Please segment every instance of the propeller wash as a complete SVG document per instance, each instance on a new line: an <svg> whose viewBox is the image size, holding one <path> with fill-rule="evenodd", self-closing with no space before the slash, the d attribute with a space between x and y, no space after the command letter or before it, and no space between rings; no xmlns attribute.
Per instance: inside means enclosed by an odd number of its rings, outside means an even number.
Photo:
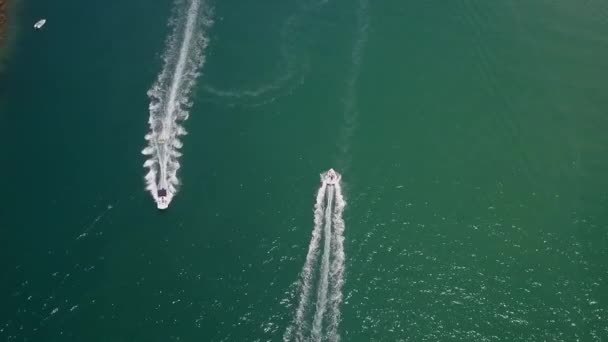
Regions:
<svg viewBox="0 0 608 342"><path fill-rule="evenodd" d="M159 209L166 209L176 193L180 182L177 176L177 172L180 166L179 161L180 154L179 149L183 146L178 137L186 134L186 130L181 126L182 122L188 118L188 110L192 104L189 98L205 60L205 49L208 43L207 33L213 22L211 18L211 10L203 0L177 0L175 6L175 12L169 23L172 28L172 32L167 41L163 57L164 61L163 67L156 81L147 93L150 99L149 112L149 121L150 131L145 137L148 144L141 152L148 157L143 166L149 170L145 177L146 188L151 194L156 202Z"/></svg>
<svg viewBox="0 0 608 342"><path fill-rule="evenodd" d="M342 289L344 282L345 255L344 250L344 232L345 226L342 216L346 203L343 197L340 183L341 175L331 169L321 175L322 184L317 193L314 211L314 227L305 262L300 276L299 291L299 300L292 324L284 334L283 341L340 341L338 328L341 316L339 311L343 296ZM312 293L316 288L316 296Z"/></svg>

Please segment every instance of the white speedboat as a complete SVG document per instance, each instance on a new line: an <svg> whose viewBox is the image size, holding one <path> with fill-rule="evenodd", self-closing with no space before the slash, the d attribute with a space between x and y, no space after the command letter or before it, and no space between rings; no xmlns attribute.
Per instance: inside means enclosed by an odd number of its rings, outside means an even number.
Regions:
<svg viewBox="0 0 608 342"><path fill-rule="evenodd" d="M324 174L322 174L322 181L328 185L332 185L336 184L340 181L341 177L340 174L339 174L332 169L331 169Z"/></svg>
<svg viewBox="0 0 608 342"><path fill-rule="evenodd" d="M169 202L168 194L166 189L159 189L157 192L157 208L161 210L168 208Z"/></svg>
<svg viewBox="0 0 608 342"><path fill-rule="evenodd" d="M40 29L45 25L46 21L46 19L41 19L35 23L34 26L35 29Z"/></svg>

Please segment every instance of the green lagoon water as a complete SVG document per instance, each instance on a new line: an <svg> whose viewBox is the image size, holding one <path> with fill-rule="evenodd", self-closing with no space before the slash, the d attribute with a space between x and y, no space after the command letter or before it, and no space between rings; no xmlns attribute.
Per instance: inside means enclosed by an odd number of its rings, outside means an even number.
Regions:
<svg viewBox="0 0 608 342"><path fill-rule="evenodd" d="M166 212L159 212L144 185L143 150L148 129L148 91L159 74L173 10L184 5L167 0L46 1L20 1L16 35L0 84L1 172L3 182L0 203L0 341L280 341L292 323L299 296L298 281L311 238L314 199L320 173L332 167L342 173L346 201L344 247L346 255L340 333L343 341L608 341L608 4L598 0L476 1L331 0L207 1L215 24L207 32L206 61L192 95L179 177L183 185ZM40 16L49 19L43 31L29 29Z"/></svg>

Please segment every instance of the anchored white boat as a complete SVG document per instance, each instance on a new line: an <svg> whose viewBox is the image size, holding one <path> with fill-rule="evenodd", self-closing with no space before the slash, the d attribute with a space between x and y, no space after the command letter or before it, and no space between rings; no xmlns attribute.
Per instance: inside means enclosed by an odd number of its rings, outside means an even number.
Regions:
<svg viewBox="0 0 608 342"><path fill-rule="evenodd" d="M328 185L332 185L336 184L340 181L341 177L338 173L333 170L333 168L321 175L322 182L326 183Z"/></svg>
<svg viewBox="0 0 608 342"><path fill-rule="evenodd" d="M36 29L40 29L45 25L46 21L46 19L42 18L44 19L41 19L34 24L34 28Z"/></svg>

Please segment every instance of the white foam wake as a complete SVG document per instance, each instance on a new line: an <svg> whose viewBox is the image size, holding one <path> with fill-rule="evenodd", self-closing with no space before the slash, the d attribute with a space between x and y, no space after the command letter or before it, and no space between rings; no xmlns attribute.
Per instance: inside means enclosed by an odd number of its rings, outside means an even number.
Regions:
<svg viewBox="0 0 608 342"><path fill-rule="evenodd" d="M266 104L292 93L295 89L303 84L310 68L309 53L307 49L309 47L308 36L310 27L307 19L326 4L329 0L304 0L297 7L297 11L288 17L281 27L280 36L281 45L279 53L280 59L276 64L276 76L269 81L250 88L220 89L208 84L203 86L203 90L215 97L228 100L228 105L243 105L249 107L254 107Z"/></svg>
<svg viewBox="0 0 608 342"><path fill-rule="evenodd" d="M329 188L327 199L327 205L325 211L324 242L323 257L321 262L320 277L317 292L317 300L311 335L313 341L321 341L322 337L322 324L327 305L327 297L329 285L329 269L331 244L332 212L332 207L334 195L334 185Z"/></svg>
<svg viewBox="0 0 608 342"><path fill-rule="evenodd" d="M338 327L340 320L340 306L342 299L342 287L344 283L344 222L342 218L345 203L340 185L341 176L333 170L321 174L322 185L317 193L314 215L314 226L306 260L300 275L299 300L293 323L286 331L283 337L283 341L320 341L324 339L324 322L326 322L326 337L331 341L339 341ZM315 276L318 278L316 299L314 313L309 314L309 310L313 303L311 294ZM322 237L324 242L322 258L319 265L318 258L320 250L320 244Z"/></svg>
<svg viewBox="0 0 608 342"><path fill-rule="evenodd" d="M351 160L351 146L352 138L358 126L358 121L359 113L357 92L364 54L368 39L370 26L369 0L359 0L356 18L357 20L357 28L355 34L355 39L351 54L351 67L350 76L347 80L344 98L344 112L343 116L344 122L340 133L338 161L343 168L349 167Z"/></svg>
<svg viewBox="0 0 608 342"><path fill-rule="evenodd" d="M310 293L313 280L313 273L318 255L321 236L321 229L323 222L325 203L325 196L327 185L323 182L317 193L314 209L314 226L304 266L301 272L299 289L300 295L299 301L294 320L294 325L287 330L284 337L285 341L290 341L294 332L298 341L303 341L304 326L305 318L309 304Z"/></svg>
<svg viewBox="0 0 608 342"><path fill-rule="evenodd" d="M204 52L209 40L205 35L212 23L210 9L206 7L202 0L178 0L176 4L176 13L170 23L173 27L172 33L168 38L164 55L164 63L163 68L154 84L147 92L150 99L149 110L150 114L149 121L150 131L145 137L149 144L141 152L149 157L143 165L149 170L145 178L147 187L155 201L159 201L158 190L166 190L166 203L170 202L177 191L180 183L177 174L181 154L179 150L182 146L179 136L186 134L186 130L179 124L188 118L188 110L191 105L189 97L205 59Z"/></svg>
<svg viewBox="0 0 608 342"><path fill-rule="evenodd" d="M342 192L340 183L335 184L335 200L333 218L332 253L332 262L330 270L330 275L331 285L329 311L328 338L331 341L339 341L340 337L338 329L341 318L340 306L343 298L342 289L344 282L345 259L344 246L344 236L345 224L343 218L343 212L346 205Z"/></svg>

